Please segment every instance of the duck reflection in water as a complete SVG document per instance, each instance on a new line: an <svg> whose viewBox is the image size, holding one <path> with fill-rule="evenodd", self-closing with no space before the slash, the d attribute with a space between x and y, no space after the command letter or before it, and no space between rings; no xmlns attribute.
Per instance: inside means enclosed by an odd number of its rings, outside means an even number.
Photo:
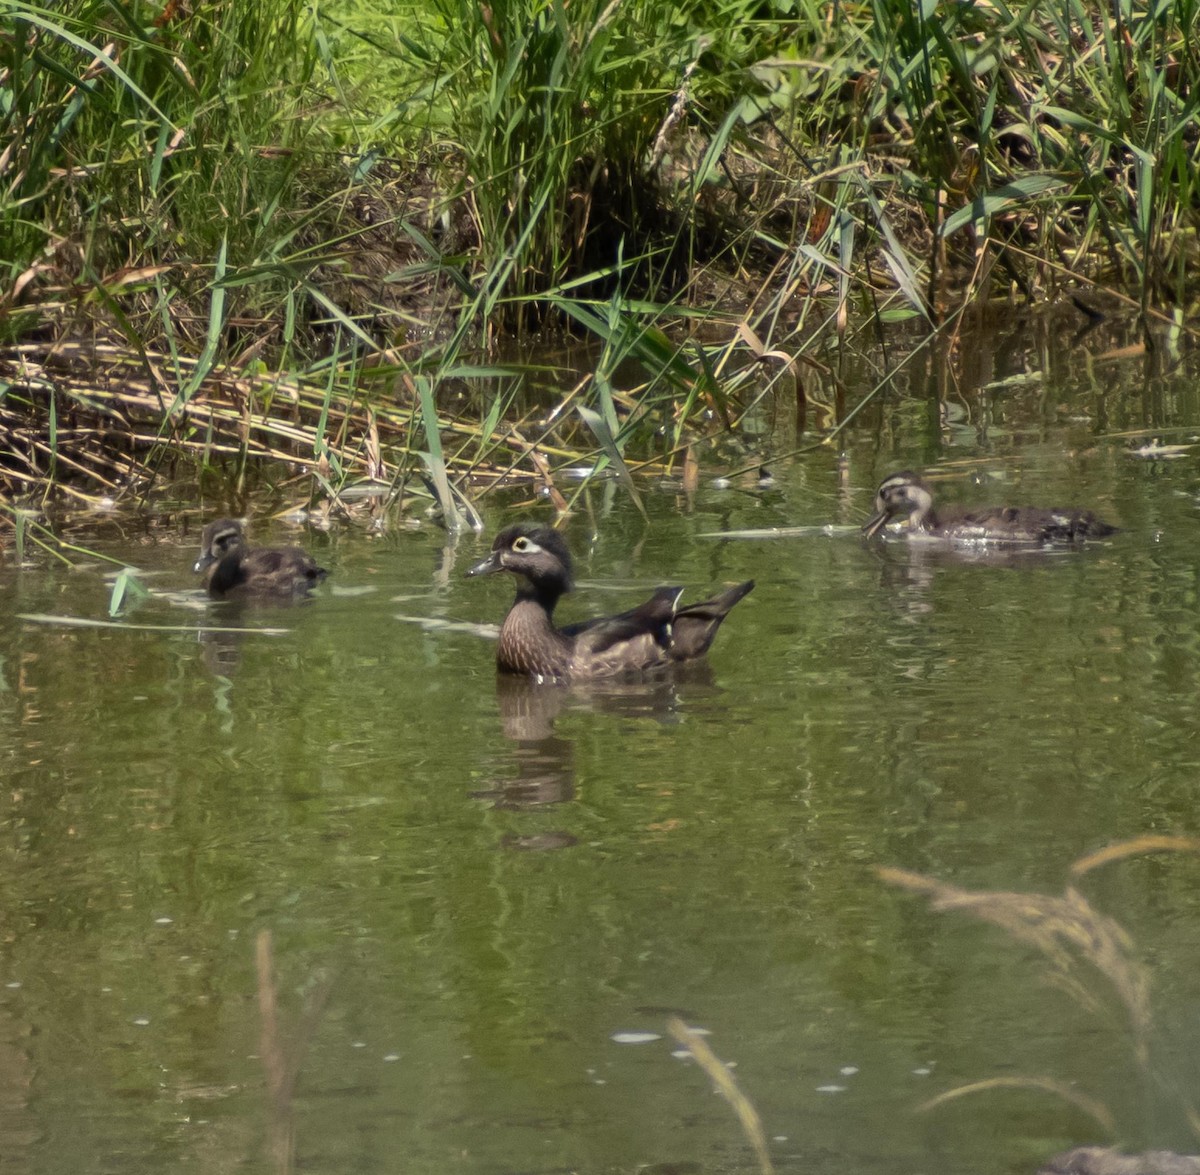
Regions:
<svg viewBox="0 0 1200 1175"><path fill-rule="evenodd" d="M936 610L934 588L940 574L947 568L971 566L1013 570L1053 566L1057 561L1077 559L1081 556L1069 545L1026 545L927 543L873 543L867 548L879 566L879 578L887 608L913 623Z"/></svg>
<svg viewBox="0 0 1200 1175"><path fill-rule="evenodd" d="M566 690L543 687L526 678L498 675L496 681L497 701L504 734L514 745L504 757L514 773L510 778L496 778L489 788L472 793L474 798L489 801L492 807L503 809L535 809L559 804L575 799L574 742L554 734L555 720L566 704Z"/></svg>
<svg viewBox="0 0 1200 1175"><path fill-rule="evenodd" d="M575 740L556 732L557 719L564 713L592 712L626 721L650 719L663 724L677 723L684 703L694 707L699 699L719 696L709 665L700 661L670 675L649 680L608 679L577 683L547 683L509 674L496 674L496 696L504 735L511 745L495 762L491 786L471 794L501 810L540 810L571 801L576 797ZM507 848L559 848L576 842L568 832L507 838Z"/></svg>

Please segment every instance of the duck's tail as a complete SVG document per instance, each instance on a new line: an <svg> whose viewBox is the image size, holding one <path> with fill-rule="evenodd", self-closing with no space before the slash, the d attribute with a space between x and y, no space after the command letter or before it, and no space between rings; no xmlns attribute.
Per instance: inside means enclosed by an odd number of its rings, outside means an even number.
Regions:
<svg viewBox="0 0 1200 1175"><path fill-rule="evenodd" d="M753 579L737 585L710 599L685 606L677 609L671 622L671 635L670 656L674 661L687 660L701 656L708 650L722 622L731 609L755 587Z"/></svg>

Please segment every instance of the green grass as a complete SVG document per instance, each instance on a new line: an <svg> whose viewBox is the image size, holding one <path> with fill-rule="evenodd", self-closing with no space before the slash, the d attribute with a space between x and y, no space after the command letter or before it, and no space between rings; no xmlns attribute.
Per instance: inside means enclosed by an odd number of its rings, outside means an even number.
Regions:
<svg viewBox="0 0 1200 1175"><path fill-rule="evenodd" d="M230 7L90 0L59 6L0 1L0 234L11 244L0 260L0 424L12 437L22 421L41 430L10 486L86 485L85 493L143 491L163 462L184 456L239 488L260 455L308 463L321 497L385 468L399 486L413 470L553 481L553 465L589 452L630 480L640 462L671 463L688 445L729 432L766 396L797 393L797 359L853 346L851 325L914 316L931 332L986 296L997 280L1033 299L1096 284L1131 293L1148 334L1195 303L1199 81L1194 0L1145 7L1053 2L940 5L893 0L838 5L791 0L698 0L694 3L428 0L407 6L359 0L252 0ZM480 357L501 334L549 325L595 336L602 357L553 425L533 438L509 408L542 373L496 369ZM131 415L90 395L87 375L37 353L39 384L15 358L21 339L112 342L150 401ZM101 412L120 452L79 445L88 413ZM470 420L450 400L474 379L489 381ZM613 383L632 358L646 374L633 389ZM705 346L688 340L695 320L709 319Z"/></svg>
<svg viewBox="0 0 1200 1175"><path fill-rule="evenodd" d="M303 6L296 0L270 0L217 11L198 4L189 15L155 26L159 6L86 0L58 9L17 2L0 5L9 36L3 39L3 139L9 146L0 228L13 246L5 255L7 285L29 270L54 293L98 303L123 288L117 274L166 264L176 267L170 274L147 276L159 299L195 296L223 243L246 265L274 262L287 231L280 218L297 212L289 206L305 140L313 125L301 104L314 64L298 25ZM65 278L75 283L68 292L58 284Z"/></svg>

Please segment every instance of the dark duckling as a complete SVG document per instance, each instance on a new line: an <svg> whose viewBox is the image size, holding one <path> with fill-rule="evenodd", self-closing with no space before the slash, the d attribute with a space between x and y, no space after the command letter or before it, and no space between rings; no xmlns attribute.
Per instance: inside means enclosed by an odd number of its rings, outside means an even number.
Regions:
<svg viewBox="0 0 1200 1175"><path fill-rule="evenodd" d="M204 584L209 594L216 598L255 596L283 597L303 595L329 574L304 551L294 547L274 548L256 548L246 545L242 524L235 519L224 518L208 523L202 532L201 553L192 570L204 574Z"/></svg>
<svg viewBox="0 0 1200 1175"><path fill-rule="evenodd" d="M501 627L496 663L500 671L549 679L587 679L654 672L704 655L726 615L754 586L753 581L744 582L709 600L679 608L683 588L660 587L648 601L620 615L556 628L552 616L560 596L572 588L572 565L569 550L561 534L547 527L519 523L504 530L495 539L490 556L466 572L470 577L508 570L518 578L517 596Z"/></svg>
<svg viewBox="0 0 1200 1175"><path fill-rule="evenodd" d="M892 518L907 518L907 533L952 541L1042 545L1074 542L1115 534L1117 528L1097 518L1093 512L1076 508L992 507L975 508L956 506L935 510L931 491L926 483L911 470L891 474L881 483L876 496L873 515L862 528L865 537L875 536Z"/></svg>

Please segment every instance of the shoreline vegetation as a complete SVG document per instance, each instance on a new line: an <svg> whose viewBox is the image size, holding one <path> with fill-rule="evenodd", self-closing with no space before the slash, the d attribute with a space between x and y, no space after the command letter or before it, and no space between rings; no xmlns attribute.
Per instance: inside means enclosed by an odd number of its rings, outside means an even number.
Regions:
<svg viewBox="0 0 1200 1175"><path fill-rule="evenodd" d="M1017 9L1002 2L703 0L683 8L647 0L428 0L418 5L288 0L84 0L68 6L0 0L0 478L10 525L19 508L139 502L182 484L235 504L254 486L332 513L380 512L407 490L435 497L451 527L473 522L471 499L493 486L526 486L568 510L580 465L619 479L636 501L641 472L691 479L714 449L726 469L764 460L746 423L781 403L798 413L798 442L825 444L904 367L880 342L885 328L903 322L909 339L950 349L965 314L1073 301L1081 324L1116 314L1151 353L1169 336L1190 347L1195 331L1200 79L1195 0L1152 6L1035 0ZM587 345L583 369L504 357L567 339ZM837 373L869 352L879 378L872 389L848 391Z"/></svg>

